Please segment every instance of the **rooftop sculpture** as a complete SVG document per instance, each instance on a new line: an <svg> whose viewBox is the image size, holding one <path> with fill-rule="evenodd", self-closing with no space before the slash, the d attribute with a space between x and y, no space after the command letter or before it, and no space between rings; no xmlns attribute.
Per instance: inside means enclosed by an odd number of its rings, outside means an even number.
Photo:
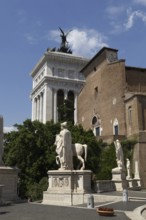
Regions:
<svg viewBox="0 0 146 220"><path fill-rule="evenodd" d="M47 51L55 52L55 51L66 53L72 54L72 50L70 48L68 44L67 38L68 34L72 31L70 31L66 33L59 27L59 29L61 33L60 35L61 39L60 48L59 48L56 50L56 47L52 48L48 48Z"/></svg>
<svg viewBox="0 0 146 220"><path fill-rule="evenodd" d="M72 53L72 52L68 45L67 37L70 32L70 31L65 34L63 30L59 27L59 28L61 32L60 36L62 40L60 45L60 49L59 47L58 51L68 53Z"/></svg>

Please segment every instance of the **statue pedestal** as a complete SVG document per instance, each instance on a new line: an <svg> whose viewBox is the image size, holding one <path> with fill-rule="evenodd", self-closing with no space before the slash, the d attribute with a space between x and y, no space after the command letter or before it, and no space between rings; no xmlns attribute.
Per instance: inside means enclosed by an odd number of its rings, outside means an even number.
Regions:
<svg viewBox="0 0 146 220"><path fill-rule="evenodd" d="M127 179L128 187L130 189L135 190L133 191L141 190L141 181L142 180L138 179L133 178L135 179L130 178L132 179Z"/></svg>
<svg viewBox="0 0 146 220"><path fill-rule="evenodd" d="M3 185L2 194L2 200L18 200L17 190L18 178L18 174L19 170L17 168L13 168L5 166L0 166L0 184Z"/></svg>
<svg viewBox="0 0 146 220"><path fill-rule="evenodd" d="M83 204L84 202L84 194L87 193L91 193L91 176L92 172L89 170L72 170L74 171L68 170L55 170L51 171L48 171L49 185L47 190L43 194L43 204L59 205L63 206L70 205L70 206L74 205Z"/></svg>
<svg viewBox="0 0 146 220"><path fill-rule="evenodd" d="M127 188L126 174L125 169L115 168L113 169L112 170L112 181L114 181L116 189L116 191L124 191L122 190Z"/></svg>

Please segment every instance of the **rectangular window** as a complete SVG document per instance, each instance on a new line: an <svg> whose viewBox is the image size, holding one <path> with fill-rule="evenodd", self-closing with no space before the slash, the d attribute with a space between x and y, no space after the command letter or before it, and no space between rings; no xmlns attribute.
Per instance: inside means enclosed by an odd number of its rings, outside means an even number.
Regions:
<svg viewBox="0 0 146 220"><path fill-rule="evenodd" d="M115 125L114 128L114 135L118 135L118 125Z"/></svg>
<svg viewBox="0 0 146 220"><path fill-rule="evenodd" d="M96 136L100 136L100 127L97 127L95 128Z"/></svg>
<svg viewBox="0 0 146 220"><path fill-rule="evenodd" d="M128 119L129 125L132 125L132 108L130 106L128 109Z"/></svg>

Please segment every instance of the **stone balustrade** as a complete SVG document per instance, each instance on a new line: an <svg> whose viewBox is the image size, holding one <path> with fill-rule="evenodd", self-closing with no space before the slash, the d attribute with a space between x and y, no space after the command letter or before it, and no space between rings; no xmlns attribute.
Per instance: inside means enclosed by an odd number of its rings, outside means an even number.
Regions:
<svg viewBox="0 0 146 220"><path fill-rule="evenodd" d="M97 180L95 184L95 190L97 193L106 192L115 191L116 190L115 186L114 181L110 180Z"/></svg>

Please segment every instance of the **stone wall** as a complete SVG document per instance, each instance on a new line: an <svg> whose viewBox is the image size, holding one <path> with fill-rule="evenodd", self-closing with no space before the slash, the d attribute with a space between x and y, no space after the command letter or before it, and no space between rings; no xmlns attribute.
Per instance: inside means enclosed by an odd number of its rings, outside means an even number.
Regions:
<svg viewBox="0 0 146 220"><path fill-rule="evenodd" d="M79 96L78 101L78 120L83 126L86 129L92 128L92 119L94 115L99 115L101 122L101 136L113 135L113 124L115 119L117 119L119 124L119 135L126 135L125 120L125 113L124 98L125 80L124 61L119 62L115 62L110 64L108 64L106 60L94 68L90 73L86 78L86 84Z"/></svg>
<svg viewBox="0 0 146 220"><path fill-rule="evenodd" d="M146 69L141 68L127 67L126 68L126 74L127 90L130 92L146 92Z"/></svg>
<svg viewBox="0 0 146 220"><path fill-rule="evenodd" d="M138 135L137 133L137 145L136 143L134 150L133 163L133 165L135 161L138 161L138 165L139 173L141 181L141 186L144 188L146 188L146 131L141 131L141 133L140 131Z"/></svg>

